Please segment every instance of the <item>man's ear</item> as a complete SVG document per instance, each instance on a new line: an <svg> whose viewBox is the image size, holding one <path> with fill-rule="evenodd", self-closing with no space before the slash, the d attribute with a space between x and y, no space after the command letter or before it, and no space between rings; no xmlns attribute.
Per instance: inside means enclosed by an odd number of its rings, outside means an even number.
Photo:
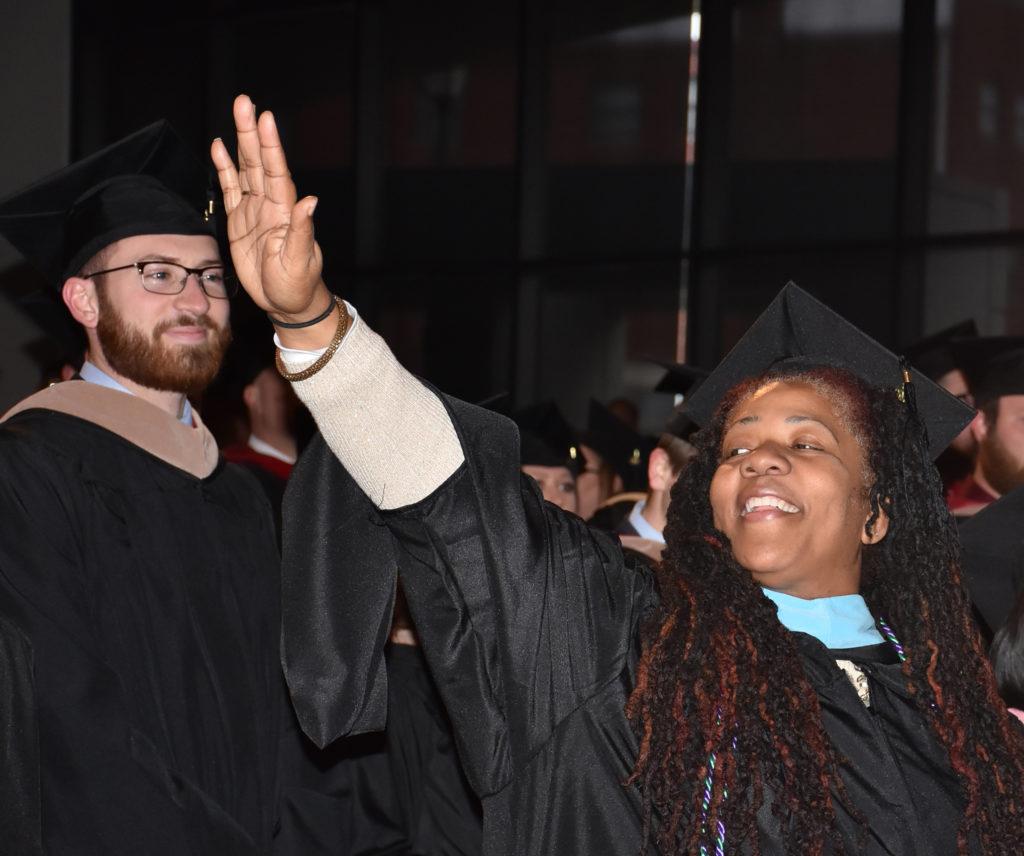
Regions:
<svg viewBox="0 0 1024 856"><path fill-rule="evenodd" d="M984 441L990 427L987 420L985 413L979 409L970 423L968 427L976 443L980 443Z"/></svg>
<svg viewBox="0 0 1024 856"><path fill-rule="evenodd" d="M91 280L78 277L70 277L65 282L62 289L62 299L76 322L88 329L93 329L97 327L99 314L95 283Z"/></svg>
<svg viewBox="0 0 1024 856"><path fill-rule="evenodd" d="M654 491L665 491L671 488L672 482L672 472L671 463L667 453L662 448L656 448L649 454L648 467L648 484L650 489Z"/></svg>
<svg viewBox="0 0 1024 856"><path fill-rule="evenodd" d="M888 531L889 523L889 517L884 502L879 509L877 518L871 523L869 528L870 515L866 518L864 527L862 528L861 537L862 544L867 545L876 544L883 540Z"/></svg>
<svg viewBox="0 0 1024 856"><path fill-rule="evenodd" d="M243 388L242 395L243 402L248 410L252 412L256 409L259 403L260 397L259 389L255 383L249 383Z"/></svg>

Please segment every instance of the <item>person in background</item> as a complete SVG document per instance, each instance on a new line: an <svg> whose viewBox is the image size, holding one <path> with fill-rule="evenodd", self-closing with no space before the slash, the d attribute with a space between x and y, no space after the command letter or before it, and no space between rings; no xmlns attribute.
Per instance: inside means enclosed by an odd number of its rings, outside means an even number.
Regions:
<svg viewBox="0 0 1024 856"><path fill-rule="evenodd" d="M954 354L954 343L961 340L977 338L978 332L975 321L968 319L922 339L907 348L904 353L908 363L928 377L945 390L970 406L974 406L974 400L968 387L966 377ZM936 461L946 492L954 484L969 476L974 468L977 444L969 426L962 431Z"/></svg>
<svg viewBox="0 0 1024 856"><path fill-rule="evenodd" d="M986 641L991 641L1006 622L1008 614L1016 600L1024 593L1024 486L1015 489L981 509L977 514L963 519L959 525L959 530L965 577L979 626Z"/></svg>
<svg viewBox="0 0 1024 856"><path fill-rule="evenodd" d="M1012 714L1024 724L1024 593L1017 599L1010 610L1007 619L995 635L989 652L1000 693Z"/></svg>
<svg viewBox="0 0 1024 856"><path fill-rule="evenodd" d="M224 370L209 398L218 400L219 408L233 414L238 423L233 432L234 440L222 445L222 454L225 459L251 472L265 491L279 524L284 493L298 453L296 422L302 407L289 385L281 377L275 366L273 348L268 346L266 331L262 329L244 337L237 336L229 352Z"/></svg>
<svg viewBox="0 0 1024 856"><path fill-rule="evenodd" d="M589 448L595 450L602 467L611 473L604 477L603 483L608 485L612 492L605 496L587 519L600 528L614 531L638 501L643 500L647 490L646 461L656 442L651 438L639 433L624 422L607 407L592 399L589 403L587 427L585 434L584 455Z"/></svg>
<svg viewBox="0 0 1024 856"><path fill-rule="evenodd" d="M689 441L697 427L684 414L676 411L658 440L658 444L648 455L648 489L644 498L636 501L626 517L620 521L615 531L624 547L638 551L655 560L660 560L665 544L664 531L667 521L672 489L683 470L696 454L696 450Z"/></svg>
<svg viewBox="0 0 1024 856"><path fill-rule="evenodd" d="M969 426L978 448L974 468L970 475L951 486L947 493L947 500L953 514L960 518L971 516L1017 486L1024 485L1024 337L982 337L954 343L954 353L966 376L978 414Z"/></svg>
<svg viewBox="0 0 1024 856"><path fill-rule="evenodd" d="M520 458L522 472L532 478L540 488L544 499L565 510L575 514L579 513L579 499L577 493L577 479L584 465L584 454L568 423L554 402L546 402L520 411L513 417L520 429Z"/></svg>
<svg viewBox="0 0 1024 856"><path fill-rule="evenodd" d="M585 520L591 519L607 498L622 491L622 479L588 439L585 431L579 445L584 463L577 477L578 514Z"/></svg>
<svg viewBox="0 0 1024 856"><path fill-rule="evenodd" d="M647 456L647 479L646 492L638 490L609 497L589 519L594 525L630 539L629 546L655 558L659 557L664 540L652 535L664 529L664 513L668 504L668 493L665 487L666 461L668 476L673 484L692 450L689 441L698 426L681 414L678 406L710 374L707 370L687 364L659 361L666 373L654 387L654 392L672 394L677 404L655 448ZM615 439L603 441L606 446L622 449L631 457L634 449L648 448L648 439L634 432L625 434L618 425L608 422L598 405L592 401L591 422L606 427L602 434L621 438L616 445ZM624 456L623 452L618 452L619 460Z"/></svg>
<svg viewBox="0 0 1024 856"><path fill-rule="evenodd" d="M608 411L633 431L637 431L639 422L639 410L636 404L632 400L622 397L609 401L606 407Z"/></svg>

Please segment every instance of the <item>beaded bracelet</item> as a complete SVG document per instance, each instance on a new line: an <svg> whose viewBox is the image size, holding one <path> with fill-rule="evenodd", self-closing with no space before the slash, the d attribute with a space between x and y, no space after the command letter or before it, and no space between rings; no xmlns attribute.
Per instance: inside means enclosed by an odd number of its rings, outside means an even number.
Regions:
<svg viewBox="0 0 1024 856"><path fill-rule="evenodd" d="M342 298L335 296L331 311L337 305L340 315L338 325L334 335L324 352L310 366L295 372L289 372L282 359L280 349L276 350L275 361L278 372L286 381L293 382L305 380L320 371L330 360L338 349L351 324L351 317L348 313Z"/></svg>

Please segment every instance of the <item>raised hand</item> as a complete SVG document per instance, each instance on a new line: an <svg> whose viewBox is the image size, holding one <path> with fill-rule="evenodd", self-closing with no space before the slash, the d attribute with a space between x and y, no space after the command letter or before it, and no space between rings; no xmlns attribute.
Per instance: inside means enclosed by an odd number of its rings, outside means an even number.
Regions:
<svg viewBox="0 0 1024 856"><path fill-rule="evenodd" d="M257 305L282 320L300 320L317 315L328 305L329 295L321 279L322 255L314 236L312 216L318 200L312 196L296 201L296 188L291 178L273 115L265 111L257 118L255 107L247 95L240 95L234 100L233 111L237 134L238 169L221 139L213 141L211 152L223 193L232 261L241 283Z"/></svg>

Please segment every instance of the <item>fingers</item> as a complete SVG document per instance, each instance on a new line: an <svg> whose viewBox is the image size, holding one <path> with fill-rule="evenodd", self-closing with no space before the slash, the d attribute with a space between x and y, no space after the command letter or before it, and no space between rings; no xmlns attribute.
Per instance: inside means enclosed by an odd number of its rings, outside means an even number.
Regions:
<svg viewBox="0 0 1024 856"><path fill-rule="evenodd" d="M312 216L318 201L315 197L306 197L293 206L290 224L285 235L282 257L285 267L294 270L308 268L315 259L316 254Z"/></svg>
<svg viewBox="0 0 1024 856"><path fill-rule="evenodd" d="M242 189L239 183L239 175L223 141L218 137L211 145L211 158L215 166L224 201L224 207L227 214L231 213L241 200L242 196Z"/></svg>
<svg viewBox="0 0 1024 856"><path fill-rule="evenodd" d="M242 191L262 196L264 192L264 178L256 116L255 106L247 95L240 95L234 100L233 113L236 127L238 151L238 162L240 174L240 184Z"/></svg>
<svg viewBox="0 0 1024 856"><path fill-rule="evenodd" d="M268 110L258 117L257 127L263 168L265 194L273 202L291 208L296 204L296 189L290 175L274 117Z"/></svg>

